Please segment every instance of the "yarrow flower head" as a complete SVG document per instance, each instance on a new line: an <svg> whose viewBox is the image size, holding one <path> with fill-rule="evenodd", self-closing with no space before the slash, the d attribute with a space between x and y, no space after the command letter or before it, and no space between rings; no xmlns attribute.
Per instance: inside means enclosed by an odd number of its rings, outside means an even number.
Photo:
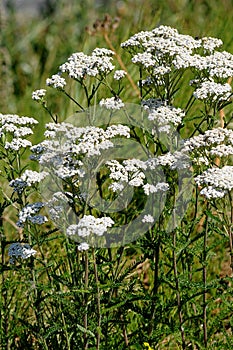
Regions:
<svg viewBox="0 0 233 350"><path fill-rule="evenodd" d="M86 55L82 52L73 53L68 59L69 60L60 66L60 70L62 73L66 72L71 78L78 79L82 79L86 76L94 77L99 75L104 76L108 74L116 67L111 63L112 59L113 51L107 49L101 48L95 48L90 56Z"/></svg>
<svg viewBox="0 0 233 350"><path fill-rule="evenodd" d="M9 186L13 187L15 192L22 193L23 191L26 187L30 187L35 184L40 182L41 181L48 175L48 173L43 171L42 172L38 172L30 170L25 170L25 171L20 178L17 178L9 183Z"/></svg>
<svg viewBox="0 0 233 350"><path fill-rule="evenodd" d="M54 74L56 75L52 75L52 77L47 79L46 82L47 85L50 86L54 87L54 88L63 90L66 84L66 83L65 79L60 76L59 74Z"/></svg>
<svg viewBox="0 0 233 350"><path fill-rule="evenodd" d="M9 149L13 151L19 151L20 149L32 146L31 142L23 138L33 133L32 128L30 128L39 122L33 118L24 116L21 117L17 115L13 114L5 114L7 115L0 114L0 137L4 135L3 145L5 149Z"/></svg>
<svg viewBox="0 0 233 350"><path fill-rule="evenodd" d="M78 224L73 224L68 227L66 231L66 235L71 238L78 241L81 239L88 240L89 235L92 238L104 236L102 235L107 232L107 229L113 225L114 221L109 217L95 218L94 216L90 215L85 215L80 219ZM83 242L78 246L78 250L83 251L83 250L87 250L89 248L89 244L87 242Z"/></svg>
<svg viewBox="0 0 233 350"><path fill-rule="evenodd" d="M111 97L111 98L102 99L99 104L100 106L110 110L118 110L124 107L124 103L122 102L120 98L115 97Z"/></svg>
<svg viewBox="0 0 233 350"><path fill-rule="evenodd" d="M148 119L153 122L154 127L159 131L165 131L163 132L169 133L170 129L170 124L173 124L176 128L181 122L185 115L185 113L182 109L167 105L166 102L162 102L161 100L157 99L150 99L142 101L143 108L148 112Z"/></svg>
<svg viewBox="0 0 233 350"><path fill-rule="evenodd" d="M114 79L116 80L120 80L126 76L127 74L127 72L123 70L116 70L114 73Z"/></svg>
<svg viewBox="0 0 233 350"><path fill-rule="evenodd" d="M46 94L46 90L44 89L39 89L32 92L32 98L33 100L38 101L38 102L43 100Z"/></svg>
<svg viewBox="0 0 233 350"><path fill-rule="evenodd" d="M216 198L220 198L224 197L227 192L227 191L231 191L233 188L233 166L225 166L222 168L210 168L202 173L203 174L199 175L195 178L195 182L200 186L203 186L203 188L200 192L200 193L209 199Z"/></svg>
<svg viewBox="0 0 233 350"><path fill-rule="evenodd" d="M198 99L203 100L210 100L210 102L215 101L226 101L230 98L232 93L232 89L230 85L227 83L223 84L217 83L213 81L206 80L200 84L200 87L196 89L193 93L193 96Z"/></svg>
<svg viewBox="0 0 233 350"><path fill-rule="evenodd" d="M44 207L44 203L40 202L35 202L37 203L29 204L22 209L19 213L19 219L16 224L17 224L18 227L24 227L25 222L41 225L48 221L47 217L41 214L35 215L36 214Z"/></svg>
<svg viewBox="0 0 233 350"><path fill-rule="evenodd" d="M10 263L13 264L14 264L16 258L28 259L30 257L35 255L36 254L36 250L32 249L29 244L25 244L17 242L11 244L8 251L8 255L10 256Z"/></svg>

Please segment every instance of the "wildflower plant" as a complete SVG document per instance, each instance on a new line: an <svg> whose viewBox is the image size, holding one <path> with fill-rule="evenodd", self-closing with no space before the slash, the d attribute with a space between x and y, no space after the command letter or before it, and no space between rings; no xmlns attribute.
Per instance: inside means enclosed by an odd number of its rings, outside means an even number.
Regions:
<svg viewBox="0 0 233 350"><path fill-rule="evenodd" d="M222 40L214 38L194 38L168 26L160 26L152 30L139 32L121 44L125 56L130 54L131 62L138 68L138 75L133 77L114 62L114 51L104 48L95 48L90 55L81 52L73 53L46 82L48 88L34 91L31 97L48 112L51 119L45 126L44 137L41 142L32 144L28 139L37 123L33 118L10 115L0 115L1 156L1 176L6 179L2 191L1 216L6 222L2 227L2 285L1 310L2 344L13 349L21 348L25 338L37 349L130 349L179 347L183 349L226 348L232 345L231 333L232 269L233 262L232 233L233 209L232 202L233 174L232 169L233 135L229 110L232 96L231 79L233 71L233 54L220 50ZM49 92L51 88L73 104L74 114L63 119L49 107ZM7 280L15 275L21 278L21 287L28 297L21 312L18 306L16 286L12 293L7 290ZM124 99L129 81L133 102ZM55 255L50 257L50 248L60 245ZM6 225L14 226L14 234L8 235ZM8 311L8 304L18 312L13 317ZM25 164L24 152L30 148L31 154ZM81 97L67 86L76 85ZM222 271L222 254L228 273ZM13 328L18 321L21 325L19 331ZM189 85L184 87L185 77L189 78ZM12 219L8 218L9 208L13 212ZM19 333L19 345L13 343ZM139 97L135 104L135 89Z"/></svg>

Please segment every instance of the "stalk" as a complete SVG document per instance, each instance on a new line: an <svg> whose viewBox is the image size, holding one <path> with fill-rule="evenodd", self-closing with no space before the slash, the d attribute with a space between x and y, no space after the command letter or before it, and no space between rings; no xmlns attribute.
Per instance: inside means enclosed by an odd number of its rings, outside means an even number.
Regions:
<svg viewBox="0 0 233 350"><path fill-rule="evenodd" d="M177 267L176 252L175 253L176 247L176 230L174 230L173 235L173 268L175 280L176 288L176 295L178 311L179 323L179 327L181 335L182 343L182 349L185 350L186 348L185 338L185 334L183 326L183 322L182 307L180 291L179 280Z"/></svg>
<svg viewBox="0 0 233 350"><path fill-rule="evenodd" d="M88 300L87 293L85 293L84 300L85 311L84 320L84 326L85 330L84 335L84 350L87 350L88 348L87 330L88 324ZM85 252L85 271L84 280L85 290L89 289L88 288L89 272L89 267L88 254L86 250Z"/></svg>
<svg viewBox="0 0 233 350"><path fill-rule="evenodd" d="M98 320L97 325L97 336L96 341L97 339L96 348L98 350L99 350L100 346L100 339L101 321L101 310L100 295L99 282L98 277L98 273L96 261L94 248L92 248L92 252L94 263L94 271L96 286L97 294L96 292L97 308L97 316Z"/></svg>
<svg viewBox="0 0 233 350"><path fill-rule="evenodd" d="M203 329L204 345L206 349L207 347L207 338L208 340L207 331L207 294L206 290L207 280L207 269L206 265L207 257L207 248L208 228L208 217L206 213L206 221L204 237L203 254L203 283L204 287L203 300ZM207 204L207 210L208 208L208 202Z"/></svg>

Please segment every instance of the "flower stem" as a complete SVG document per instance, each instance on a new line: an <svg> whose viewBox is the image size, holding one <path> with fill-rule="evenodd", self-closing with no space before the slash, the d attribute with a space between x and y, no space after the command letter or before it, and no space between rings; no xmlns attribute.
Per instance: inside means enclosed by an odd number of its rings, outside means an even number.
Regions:
<svg viewBox="0 0 233 350"><path fill-rule="evenodd" d="M173 269L175 278L176 290L176 295L178 311L179 320L180 326L179 325L181 335L182 343L182 348L183 350L186 349L185 336L183 325L183 321L182 308L181 299L179 282L177 266L176 251L176 230L174 230L173 235Z"/></svg>
<svg viewBox="0 0 233 350"><path fill-rule="evenodd" d="M204 347L207 348L207 294L206 290L207 278L207 268L206 264L207 258L207 248L208 228L208 217L206 213L206 221L204 237L203 254L203 283L204 287L203 298L203 331L204 343ZM207 211L208 209L208 202L207 204Z"/></svg>
<svg viewBox="0 0 233 350"><path fill-rule="evenodd" d="M96 289L97 309L98 324L97 329L97 336L96 349L99 350L100 346L100 339L101 321L101 312L100 295L99 282L98 277L98 273L96 261L94 248L92 248L92 252L94 264L94 272L96 285Z"/></svg>
<svg viewBox="0 0 233 350"><path fill-rule="evenodd" d="M87 350L88 348L87 330L88 324L88 306L87 293L85 293L84 300L84 305L86 309L85 311L84 320L84 327L86 332L84 334L84 350ZM84 280L85 290L86 292L88 288L89 274L89 265L88 254L86 250L85 252L85 256L84 257L85 261L85 265Z"/></svg>

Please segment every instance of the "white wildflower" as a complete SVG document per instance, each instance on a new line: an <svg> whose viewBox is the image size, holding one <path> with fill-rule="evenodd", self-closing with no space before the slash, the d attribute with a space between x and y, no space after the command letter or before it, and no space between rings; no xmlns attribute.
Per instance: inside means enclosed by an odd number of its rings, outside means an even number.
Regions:
<svg viewBox="0 0 233 350"><path fill-rule="evenodd" d="M67 236L71 237L86 237L92 234L99 236L101 236L106 232L108 227L111 227L114 223L114 221L109 217L95 218L94 216L90 215L84 215L84 217L80 219L78 224L74 225L74 224L69 226L66 231Z"/></svg>
<svg viewBox="0 0 233 350"><path fill-rule="evenodd" d="M105 107L106 109L113 110L118 110L124 107L124 104L120 98L115 97L111 97L111 98L102 99L99 104L101 107Z"/></svg>
<svg viewBox="0 0 233 350"><path fill-rule="evenodd" d="M26 259L36 254L36 250L32 249L29 244L25 244L17 242L11 244L8 251L8 255L10 256L10 263L12 263L12 265L15 261L15 257L16 259L19 258Z"/></svg>
<svg viewBox="0 0 233 350"><path fill-rule="evenodd" d="M153 223L154 221L154 220L153 216L152 216L148 214L149 215L144 215L144 216L142 220L143 223Z"/></svg>
<svg viewBox="0 0 233 350"><path fill-rule="evenodd" d="M53 77L46 79L46 84L49 86L51 86L58 89L64 89L64 87L66 84L66 83L65 79L60 76L59 74L57 74L53 75L51 76Z"/></svg>
<svg viewBox="0 0 233 350"><path fill-rule="evenodd" d="M227 83L224 84L216 83L213 81L208 81L206 80L200 84L200 87L196 89L193 93L193 96L198 99L202 100L219 101L225 101L229 99L232 93L232 91L231 86Z"/></svg>
<svg viewBox="0 0 233 350"><path fill-rule="evenodd" d="M7 141L5 144L5 149L10 149L14 151L17 151L21 149L22 148L31 147L32 145L32 143L28 140L27 140L20 138L16 138L14 139L10 142Z"/></svg>
<svg viewBox="0 0 233 350"><path fill-rule="evenodd" d="M88 243L84 242L79 245L78 246L78 250L81 251L85 251L89 249L89 247Z"/></svg>
<svg viewBox="0 0 233 350"><path fill-rule="evenodd" d="M115 67L111 64L112 59L112 55L114 54L111 50L96 48L90 56L86 55L82 52L78 52L73 54L69 57L67 62L60 66L60 72L67 72L71 78L78 79L83 79L87 75L94 77L98 75L106 75L112 71Z"/></svg>
<svg viewBox="0 0 233 350"><path fill-rule="evenodd" d="M16 224L17 224L18 227L24 227L24 223L27 221L33 223L43 224L44 223L48 220L47 219L45 216L39 215L34 215L36 214L44 207L44 203L40 202L35 202L37 203L29 204L22 209L19 213L19 219Z"/></svg>
<svg viewBox="0 0 233 350"><path fill-rule="evenodd" d="M151 193L164 192L168 191L169 189L169 185L167 183L163 182L159 183L155 185L149 184L148 183L143 186L143 187L145 194L149 196Z"/></svg>
<svg viewBox="0 0 233 350"><path fill-rule="evenodd" d="M120 80L124 77L125 77L126 74L127 76L127 72L123 70L116 70L114 73L114 79L116 80Z"/></svg>
<svg viewBox="0 0 233 350"><path fill-rule="evenodd" d="M210 37L203 37L202 39L201 37L201 41L203 48L207 51L212 52L216 49L215 48L222 46L223 43L221 39Z"/></svg>
<svg viewBox="0 0 233 350"><path fill-rule="evenodd" d="M11 181L9 184L12 188L13 187L15 192L22 193L22 192L26 187L30 187L35 184L38 183L44 179L48 174L47 172L41 171L43 172L38 172L30 170L25 170L25 171L21 176L21 177Z"/></svg>
<svg viewBox="0 0 233 350"><path fill-rule="evenodd" d="M202 189L202 194L206 195L209 198L215 198L219 197L221 198L228 192L226 191L231 191L233 188L233 167L231 166L225 166L222 168L211 168L205 171L200 175L198 175L195 179L195 183L196 181L197 185L206 187L206 190Z"/></svg>
<svg viewBox="0 0 233 350"><path fill-rule="evenodd" d="M39 89L32 92L32 99L36 101L42 101L46 94L46 90L44 89Z"/></svg>

